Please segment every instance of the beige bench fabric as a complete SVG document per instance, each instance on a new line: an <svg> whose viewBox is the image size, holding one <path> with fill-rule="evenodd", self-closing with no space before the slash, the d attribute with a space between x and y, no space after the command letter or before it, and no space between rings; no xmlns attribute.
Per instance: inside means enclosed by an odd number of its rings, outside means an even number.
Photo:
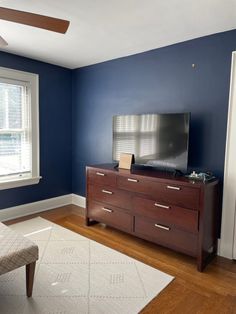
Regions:
<svg viewBox="0 0 236 314"><path fill-rule="evenodd" d="M0 275L6 273L15 269L32 263L38 261L38 246L28 239L18 234L12 230L8 227L1 223L0 224Z"/></svg>

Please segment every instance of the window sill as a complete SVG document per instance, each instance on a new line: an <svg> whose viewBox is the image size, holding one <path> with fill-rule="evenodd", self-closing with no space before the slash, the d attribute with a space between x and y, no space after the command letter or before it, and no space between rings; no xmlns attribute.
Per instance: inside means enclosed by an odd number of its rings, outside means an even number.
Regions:
<svg viewBox="0 0 236 314"><path fill-rule="evenodd" d="M40 177L26 178L16 179L9 181L4 181L0 182L0 190L2 190L14 188L26 186L31 185L38 184L40 180L42 177L38 176Z"/></svg>

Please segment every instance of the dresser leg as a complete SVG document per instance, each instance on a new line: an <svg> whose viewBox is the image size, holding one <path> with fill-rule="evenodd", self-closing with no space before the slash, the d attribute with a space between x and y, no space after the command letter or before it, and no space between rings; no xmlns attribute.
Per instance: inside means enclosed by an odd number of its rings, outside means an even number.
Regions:
<svg viewBox="0 0 236 314"><path fill-rule="evenodd" d="M90 220L87 216L85 219L85 224L86 226L90 226L91 224L90 225Z"/></svg>
<svg viewBox="0 0 236 314"><path fill-rule="evenodd" d="M198 271L202 272L209 263L215 258L217 251L217 243L215 243L212 248L212 252L207 254L207 255L204 256L203 254L197 258L197 267Z"/></svg>
<svg viewBox="0 0 236 314"><path fill-rule="evenodd" d="M199 272L203 272L204 268L205 268L205 264L202 259L200 261L198 258L197 265L197 269Z"/></svg>

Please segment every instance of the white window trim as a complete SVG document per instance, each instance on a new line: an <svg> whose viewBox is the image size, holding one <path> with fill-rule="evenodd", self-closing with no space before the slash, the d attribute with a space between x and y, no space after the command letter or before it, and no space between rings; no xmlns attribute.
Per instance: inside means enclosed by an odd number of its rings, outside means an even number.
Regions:
<svg viewBox="0 0 236 314"><path fill-rule="evenodd" d="M236 154L235 143L236 136L235 134L236 128L235 124L236 120L236 86L235 88L236 80L236 51L232 53L231 72L228 115L227 132L226 146L224 179L223 202L222 216L221 233L221 237L219 251L220 255L227 258L232 259L236 259L236 192L235 188L236 180L236 173L235 158Z"/></svg>
<svg viewBox="0 0 236 314"><path fill-rule="evenodd" d="M13 188L30 185L37 184L41 178L39 174L40 169L39 152L39 77L37 74L21 71L16 70L2 67L0 67L0 77L7 80L11 79L30 83L31 97L31 112L32 134L32 174L30 177L26 176L14 176L6 178L6 180L0 182L0 190L8 189Z"/></svg>

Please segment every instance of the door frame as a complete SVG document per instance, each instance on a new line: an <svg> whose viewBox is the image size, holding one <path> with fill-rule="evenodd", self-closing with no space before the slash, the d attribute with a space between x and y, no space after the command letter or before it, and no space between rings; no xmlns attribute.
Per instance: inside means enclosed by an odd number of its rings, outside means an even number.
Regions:
<svg viewBox="0 0 236 314"><path fill-rule="evenodd" d="M227 133L225 159L224 179L223 198L222 220L221 229L221 238L219 248L219 255L232 259L236 259L236 191L236 126L236 50L232 54L231 71L228 114Z"/></svg>

